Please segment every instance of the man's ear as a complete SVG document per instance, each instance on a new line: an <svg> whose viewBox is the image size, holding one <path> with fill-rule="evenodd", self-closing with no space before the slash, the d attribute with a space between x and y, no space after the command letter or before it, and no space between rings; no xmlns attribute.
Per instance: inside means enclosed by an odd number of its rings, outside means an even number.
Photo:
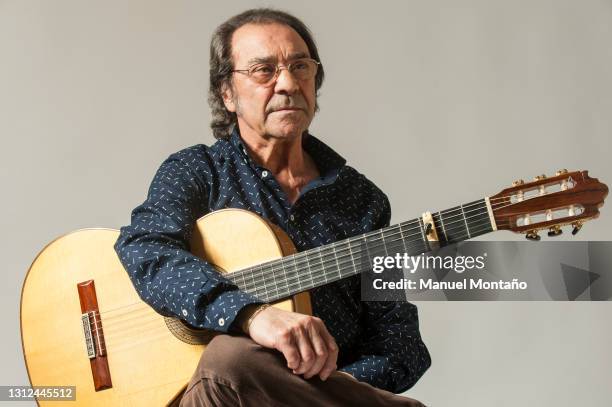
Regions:
<svg viewBox="0 0 612 407"><path fill-rule="evenodd" d="M236 113L236 108L233 97L233 93L231 85L226 82L221 85L221 93L223 100L225 106L228 111Z"/></svg>

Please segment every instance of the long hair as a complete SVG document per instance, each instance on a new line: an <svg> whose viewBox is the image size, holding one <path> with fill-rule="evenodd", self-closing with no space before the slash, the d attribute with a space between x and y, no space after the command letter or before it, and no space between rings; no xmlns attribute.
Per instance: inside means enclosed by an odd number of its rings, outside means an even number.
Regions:
<svg viewBox="0 0 612 407"><path fill-rule="evenodd" d="M311 58L320 62L318 51L314 40L310 31L304 23L297 18L285 12L268 8L257 8L248 10L232 17L218 27L213 34L210 45L210 79L208 99L212 114L211 126L214 136L219 139L226 138L230 135L233 127L237 125L236 114L227 110L223 102L222 91L225 87L231 87L231 74L233 69L232 50L231 45L233 33L242 26L248 24L262 24L277 23L287 25L297 32L307 45ZM320 65L315 78L315 90L317 94L323 82L324 72L322 65ZM318 110L318 104L315 104L315 110Z"/></svg>

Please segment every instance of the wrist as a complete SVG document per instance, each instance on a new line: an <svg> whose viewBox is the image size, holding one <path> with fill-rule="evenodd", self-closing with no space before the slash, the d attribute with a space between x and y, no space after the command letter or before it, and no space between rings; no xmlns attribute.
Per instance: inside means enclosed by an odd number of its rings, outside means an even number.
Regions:
<svg viewBox="0 0 612 407"><path fill-rule="evenodd" d="M240 312L236 320L237 324L236 324L242 332L248 335L249 333L249 328L254 318L261 312L266 308L270 306L269 304L253 304L247 306L242 310Z"/></svg>

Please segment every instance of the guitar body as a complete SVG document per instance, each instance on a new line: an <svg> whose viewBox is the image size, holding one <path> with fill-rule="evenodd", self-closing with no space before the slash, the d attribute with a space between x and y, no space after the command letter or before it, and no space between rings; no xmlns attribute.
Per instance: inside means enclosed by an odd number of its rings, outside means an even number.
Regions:
<svg viewBox="0 0 612 407"><path fill-rule="evenodd" d="M24 282L21 301L21 330L23 349L31 386L76 386L76 400L79 405L94 406L155 406L167 404L183 389L193 374L212 332L191 329L179 320L161 316L140 299L113 248L119 231L107 229L84 229L60 237L45 247L32 264ZM229 272L294 253L296 248L281 229L248 211L233 209L224 209L204 216L198 222L191 245L193 253L202 256L221 272ZM83 325L81 304L77 284L93 280L104 338L105 362L110 376L104 379L112 384L96 391L92 364L88 356ZM288 310L311 314L309 294L305 292L273 305ZM39 405L75 405L74 401L50 401L38 400Z"/></svg>

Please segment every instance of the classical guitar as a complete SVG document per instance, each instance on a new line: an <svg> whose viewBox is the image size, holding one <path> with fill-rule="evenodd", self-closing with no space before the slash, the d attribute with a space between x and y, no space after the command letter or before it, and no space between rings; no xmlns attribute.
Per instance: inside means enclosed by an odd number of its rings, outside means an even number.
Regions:
<svg viewBox="0 0 612 407"><path fill-rule="evenodd" d="M169 402L188 382L213 332L193 329L179 319L161 316L140 299L113 248L119 231L107 229L84 229L65 235L48 244L35 259L25 279L21 301L21 329L23 350L32 386L76 386L76 403L88 406L157 406ZM546 229L550 237L560 234L563 226L571 225L574 235L586 221L597 217L608 191L607 186L588 176L587 171L569 172L561 169L554 177L539 176L532 182L518 181L497 194L435 213L426 212L420 217L385 228L298 253L287 235L278 227L250 212L236 209L226 209L210 213L197 221L191 246L194 253L203 257L239 287L278 307L302 313L311 313L308 290L362 272L362 243L366 239L381 245L401 241L408 255L416 255L432 248L455 243L497 230L506 230L523 233L530 239L539 240L538 231ZM40 405L60 405L64 402L39 400Z"/></svg>

